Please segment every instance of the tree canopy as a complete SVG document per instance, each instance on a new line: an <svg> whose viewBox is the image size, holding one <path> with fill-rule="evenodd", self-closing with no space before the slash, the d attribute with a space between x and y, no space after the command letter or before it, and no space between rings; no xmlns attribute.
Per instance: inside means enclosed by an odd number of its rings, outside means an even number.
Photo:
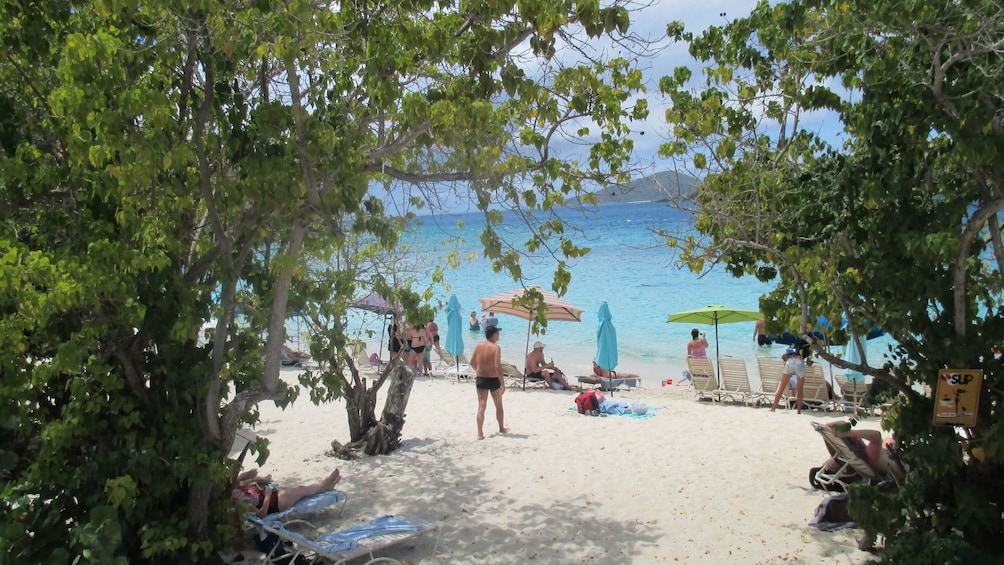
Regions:
<svg viewBox="0 0 1004 565"><path fill-rule="evenodd" d="M632 149L627 124L647 114L639 72L628 59L602 55L577 62L565 55L584 37L624 41L631 19L625 5L588 0L379 1L163 0L10 0L0 3L0 328L0 423L5 440L1 449L0 550L16 561L61 563L82 555L101 562L200 560L232 535L230 484L236 469L225 457L239 424L255 422L259 401L292 402L297 392L278 378L285 323L293 310L333 323L331 331L311 347L331 364L308 380L314 401L339 396L352 366L337 321L359 289L378 290L418 313L421 289L401 289L368 258L394 248L406 218L392 217L372 189L405 183L430 189L450 185L469 192L490 220L481 240L497 269L519 276L519 251L503 246L495 232L497 203L546 212L586 186L624 180ZM558 257L579 252L556 223L540 222L526 247L550 246ZM589 152L580 162L561 150L562 141L589 139ZM215 322L204 347L197 339L203 323ZM569 280L559 264L554 286L562 290Z"/></svg>
<svg viewBox="0 0 1004 565"><path fill-rule="evenodd" d="M864 487L852 493L852 516L869 531L886 535L886 559L891 562L958 563L995 560L1004 550L1002 507L1004 449L1001 360L995 353L1004 339L1004 310L1000 309L1004 252L999 229L1004 190L1001 162L1004 89L1004 16L997 2L878 2L810 0L760 4L748 15L695 36L673 27L669 32L690 42L690 53L705 63L702 88L691 90L692 71L683 67L661 80L660 89L673 100L666 117L673 133L660 150L664 156L687 160L706 175L695 206L700 237L671 237L695 270L718 264L737 275L745 274L776 282L776 288L761 300L769 331L798 327L804 335L817 316L849 321L847 332L862 337L874 325L883 329L899 344L875 367L857 366L817 348L833 365L859 370L888 385L894 405L882 425L896 434L900 456L912 469L902 487L890 493ZM934 390L942 368L981 368L985 379L975 428L934 427ZM839 120L841 145L823 131L820 117Z"/></svg>

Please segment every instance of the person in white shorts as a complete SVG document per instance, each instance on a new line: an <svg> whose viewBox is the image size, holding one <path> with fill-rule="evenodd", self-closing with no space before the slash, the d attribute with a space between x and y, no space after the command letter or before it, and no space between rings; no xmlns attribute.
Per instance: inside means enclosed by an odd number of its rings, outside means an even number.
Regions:
<svg viewBox="0 0 1004 565"><path fill-rule="evenodd" d="M806 370L805 362L798 349L793 347L787 349L782 358L785 362L782 377L774 398L770 411L774 412L779 402L784 390L788 386L791 379L795 379L794 384L796 393L797 413L801 413L803 395L804 381Z"/></svg>

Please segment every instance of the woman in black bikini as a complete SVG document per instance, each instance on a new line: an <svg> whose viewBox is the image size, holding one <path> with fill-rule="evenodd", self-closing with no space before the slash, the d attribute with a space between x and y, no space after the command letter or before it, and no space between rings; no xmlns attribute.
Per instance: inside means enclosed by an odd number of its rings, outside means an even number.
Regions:
<svg viewBox="0 0 1004 565"><path fill-rule="evenodd" d="M415 367L416 373L421 372L421 366L427 342L426 337L425 325L423 324L410 328L408 338L411 350L409 357L408 365Z"/></svg>
<svg viewBox="0 0 1004 565"><path fill-rule="evenodd" d="M241 473L238 477L237 486L232 492L232 496L237 500L247 502L255 514L260 517L288 509L302 499L318 493L333 490L340 479L340 471L337 469L324 480L317 483L278 488L270 482L270 476L258 477L256 468Z"/></svg>

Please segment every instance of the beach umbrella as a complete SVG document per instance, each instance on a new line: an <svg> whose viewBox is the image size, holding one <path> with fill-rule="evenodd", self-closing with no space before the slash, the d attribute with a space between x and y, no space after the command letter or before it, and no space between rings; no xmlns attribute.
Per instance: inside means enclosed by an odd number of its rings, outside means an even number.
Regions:
<svg viewBox="0 0 1004 565"><path fill-rule="evenodd" d="M603 369L609 371L613 371L616 367L618 363L618 351L616 330L612 322L612 316L608 306L607 302L603 302L600 307L597 314L599 322L597 330L597 346L596 363ZM613 382L611 378L610 388L611 396L613 395Z"/></svg>
<svg viewBox="0 0 1004 565"><path fill-rule="evenodd" d="M701 324L713 324L715 328L715 338L716 364L718 364L719 347L718 332L718 324L755 321L763 317L760 311L731 308L718 304L713 304L702 308L670 314L667 322L676 323ZM717 369L720 385L720 363Z"/></svg>
<svg viewBox="0 0 1004 565"><path fill-rule="evenodd" d="M580 322L583 310L558 296L537 286L530 287L517 289L479 299L483 311L511 315L529 321L536 317L536 309L518 303L526 294L532 288L543 296L544 315L548 321L567 321ZM529 352L529 340L532 323L528 323L528 327L525 354ZM523 387L525 390L526 378L524 366L524 380Z"/></svg>
<svg viewBox="0 0 1004 565"><path fill-rule="evenodd" d="M383 297L376 293L372 293L366 296L356 299L349 303L349 307L373 312L382 315L386 318L391 318L398 315L401 311L400 305L388 303ZM380 352L382 352L383 334L381 330Z"/></svg>
<svg viewBox="0 0 1004 565"><path fill-rule="evenodd" d="M452 295L446 307L447 317L447 337L445 345L446 350L456 358L458 374L459 372L459 356L463 354L464 350L463 335L463 321L461 311L460 304L456 296Z"/></svg>

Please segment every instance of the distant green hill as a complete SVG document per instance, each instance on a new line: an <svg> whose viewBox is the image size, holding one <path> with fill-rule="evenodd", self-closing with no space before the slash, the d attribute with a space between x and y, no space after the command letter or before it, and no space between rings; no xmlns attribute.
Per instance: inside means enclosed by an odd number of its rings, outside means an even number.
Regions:
<svg viewBox="0 0 1004 565"><path fill-rule="evenodd" d="M602 190L593 192L596 196L599 204L641 202L664 202L672 199L691 198L696 192L701 180L687 174L674 171L663 171L633 181L624 185L611 185Z"/></svg>

